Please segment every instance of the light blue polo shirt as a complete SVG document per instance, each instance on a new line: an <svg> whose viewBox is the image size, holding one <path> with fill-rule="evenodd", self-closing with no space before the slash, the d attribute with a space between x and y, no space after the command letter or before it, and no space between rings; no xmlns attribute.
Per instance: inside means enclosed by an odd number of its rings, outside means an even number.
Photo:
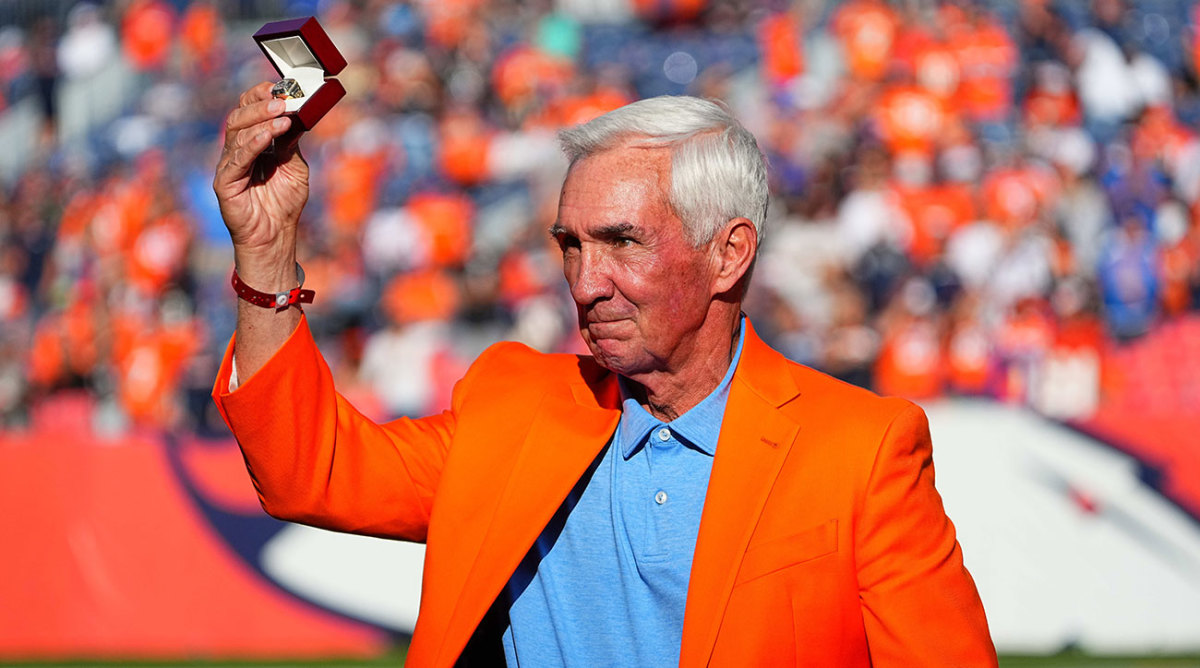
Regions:
<svg viewBox="0 0 1200 668"><path fill-rule="evenodd" d="M670 423L660 422L631 397L622 379L623 414L608 446L568 496L510 580L506 589L510 620L502 638L507 665L533 667L678 666L689 577L703 505L732 378L743 347L744 319L730 366L718 387L697 405Z"/></svg>

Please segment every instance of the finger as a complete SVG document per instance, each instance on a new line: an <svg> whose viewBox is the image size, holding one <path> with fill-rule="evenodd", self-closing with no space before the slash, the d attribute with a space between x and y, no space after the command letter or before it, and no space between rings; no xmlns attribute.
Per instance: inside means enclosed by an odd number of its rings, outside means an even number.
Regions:
<svg viewBox="0 0 1200 668"><path fill-rule="evenodd" d="M286 115L281 117L269 118L256 124L240 130L232 143L230 148L237 148L243 146L259 133L264 131L270 134L273 139L278 139L282 134L286 133L292 124L292 119ZM278 144L278 140L274 143Z"/></svg>
<svg viewBox="0 0 1200 668"><path fill-rule="evenodd" d="M285 108L284 101L275 99L269 99L236 108L226 118L225 137L225 147L240 145L239 135L243 130L250 128L281 115Z"/></svg>
<svg viewBox="0 0 1200 668"><path fill-rule="evenodd" d="M265 81L259 83L243 92L239 98L239 106L245 106L249 104L271 98L271 89L275 83L269 81Z"/></svg>
<svg viewBox="0 0 1200 668"><path fill-rule="evenodd" d="M261 132L256 135L243 146L235 148L226 152L216 170L214 181L214 189L220 194L227 191L232 195L243 187L233 185L247 177L255 160L270 143L271 139L269 133Z"/></svg>
<svg viewBox="0 0 1200 668"><path fill-rule="evenodd" d="M267 145L269 146L272 137L276 134L273 130L273 123L275 119L269 119L258 124L240 130L236 132L227 133L226 142L219 157L217 168L218 172L226 168L234 153L240 149L253 148L259 143L256 139L260 133L268 134Z"/></svg>
<svg viewBox="0 0 1200 668"><path fill-rule="evenodd" d="M251 131L243 131L244 138L241 144L225 152L222 161L218 166L215 182L216 187L231 184L247 177L250 173L256 159L269 147L276 136L287 129L289 119L283 118L265 123Z"/></svg>

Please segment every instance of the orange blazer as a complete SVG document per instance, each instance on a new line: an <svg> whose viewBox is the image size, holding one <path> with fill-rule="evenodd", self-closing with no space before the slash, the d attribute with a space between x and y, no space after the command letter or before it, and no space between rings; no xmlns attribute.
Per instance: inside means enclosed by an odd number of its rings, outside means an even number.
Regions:
<svg viewBox="0 0 1200 668"><path fill-rule="evenodd" d="M935 486L930 437L924 412L905 400L879 397L789 361L763 343L748 325L742 357L733 379L698 534L685 611L680 666L996 666L996 659L979 598ZM264 509L274 517L324 528L427 543L420 613L405 665L451 667L499 592L576 481L607 443L620 416L616 377L586 357L541 354L516 343L500 343L485 351L455 388L451 408L439 415L377 424L363 417L337 391L304 321L265 367L229 393L231 342L214 388L214 399L241 446Z"/></svg>

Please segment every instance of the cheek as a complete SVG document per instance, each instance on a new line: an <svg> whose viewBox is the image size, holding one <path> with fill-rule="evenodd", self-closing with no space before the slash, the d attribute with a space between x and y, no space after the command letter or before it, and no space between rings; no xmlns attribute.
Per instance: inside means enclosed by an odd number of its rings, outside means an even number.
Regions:
<svg viewBox="0 0 1200 668"><path fill-rule="evenodd" d="M639 258L632 260L626 259L617 264L614 268L614 284L618 298L622 299L640 307L656 301L656 296L663 294L664 282L669 272L665 272L650 258Z"/></svg>
<svg viewBox="0 0 1200 668"><path fill-rule="evenodd" d="M647 334L671 332L683 327L692 326L707 313L710 295L707 291L711 278L697 262L660 262L634 269L627 273L620 292L630 301L637 305L639 312L640 329Z"/></svg>
<svg viewBox="0 0 1200 668"><path fill-rule="evenodd" d="M685 262L669 267L659 279L658 286L673 312L680 314L693 311L698 307L706 308L710 297L709 288L712 278L700 262Z"/></svg>

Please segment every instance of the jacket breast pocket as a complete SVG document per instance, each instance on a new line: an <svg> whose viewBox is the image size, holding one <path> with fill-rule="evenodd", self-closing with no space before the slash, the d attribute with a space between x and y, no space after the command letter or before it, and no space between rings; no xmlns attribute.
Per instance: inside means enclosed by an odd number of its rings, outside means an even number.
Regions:
<svg viewBox="0 0 1200 668"><path fill-rule="evenodd" d="M819 558L837 551L837 519L832 519L820 524L780 538L771 539L751 546L745 554L735 585L739 585L749 581L801 563Z"/></svg>

